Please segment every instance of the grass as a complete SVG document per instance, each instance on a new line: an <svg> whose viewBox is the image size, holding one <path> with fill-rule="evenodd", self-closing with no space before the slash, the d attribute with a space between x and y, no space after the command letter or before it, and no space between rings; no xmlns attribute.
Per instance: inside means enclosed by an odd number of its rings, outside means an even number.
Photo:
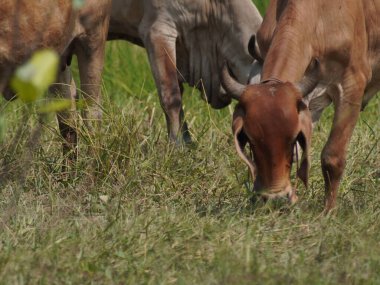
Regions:
<svg viewBox="0 0 380 285"><path fill-rule="evenodd" d="M339 208L331 216L323 216L323 181L320 169L319 155L329 132L333 113L331 109L326 111L313 136L311 187L307 191L300 185L300 201L293 209L278 203L250 204L250 185L246 168L235 153L230 130L232 107L217 111L210 109L200 98L199 93L187 88L184 100L186 116L196 143L192 148L176 148L167 144L165 123L144 50L125 43L108 43L107 62L104 77L104 120L101 133L93 137L82 134L80 142L81 154L76 168L77 176L71 180L64 180L60 171L63 160L54 116L45 117L40 143L30 138L38 127L35 114L26 112L18 101L8 104L1 100L2 117L6 124L6 137L1 146L0 165L7 164L0 172L0 284L380 284L380 150L379 135L380 97L376 97L361 115L351 143L346 171L339 194ZM88 144L97 149L95 155L87 153Z"/></svg>

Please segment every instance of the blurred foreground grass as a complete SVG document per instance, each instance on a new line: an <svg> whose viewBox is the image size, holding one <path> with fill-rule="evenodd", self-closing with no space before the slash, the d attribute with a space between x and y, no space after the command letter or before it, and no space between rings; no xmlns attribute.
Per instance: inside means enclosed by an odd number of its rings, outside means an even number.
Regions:
<svg viewBox="0 0 380 285"><path fill-rule="evenodd" d="M62 181L60 140L53 115L44 126L43 138L33 158L31 170L26 173L25 184L18 183L18 175L23 174L22 161L29 132L35 121L33 115L29 115L20 129L20 117L26 116L20 102L0 103L7 128L6 138L0 153L0 162L6 162L11 177L0 182L0 284L311 284L380 284L380 122L380 97L376 97L362 114L351 143L346 172L339 194L339 210L328 218L320 214L323 208L323 183L319 163L319 154L327 137L332 119L331 108L325 113L313 136L311 186L309 190L300 187L300 202L292 209L278 203L252 205L249 201L250 189L246 168L235 153L230 128L232 107L219 111L211 110L200 98L199 93L187 88L184 100L186 116L196 143L193 148L175 148L167 144L165 124L144 50L125 43L108 43L107 62L104 77L104 121L101 134L91 138L83 133L80 139L80 156L74 181ZM98 150L95 155L87 153L86 145L92 145Z"/></svg>

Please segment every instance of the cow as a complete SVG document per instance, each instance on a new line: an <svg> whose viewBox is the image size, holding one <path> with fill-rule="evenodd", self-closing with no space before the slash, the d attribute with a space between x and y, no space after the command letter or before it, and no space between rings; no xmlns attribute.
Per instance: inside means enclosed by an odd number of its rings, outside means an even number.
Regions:
<svg viewBox="0 0 380 285"><path fill-rule="evenodd" d="M72 82L71 72L67 67L70 63L72 55L77 55L81 84L81 90L88 106L83 113L86 122L100 120L101 114L97 106L100 100L101 74L104 60L105 44L107 37L111 5L111 0L87 0L79 10L73 8L72 1L60 0L56 1L44 0L5 0L1 2L0 12L0 91L7 100L15 97L9 86L9 80L16 67L26 61L34 51L45 48L54 49L61 57L61 62L56 84L51 87L51 91L65 97L75 96L76 92L70 86ZM71 152L76 145L77 139L76 132L68 121L70 117L70 111L63 111L58 114L60 131L65 140L63 147L64 153Z"/></svg>
<svg viewBox="0 0 380 285"><path fill-rule="evenodd" d="M225 92L221 86L220 72L225 61L229 64L231 71L236 79L243 83L258 79L261 68L257 62L253 63L253 59L248 51L248 44L251 37L255 35L262 21L262 17L250 0L212 0L208 1L200 0L178 0L174 1L154 0L145 1L137 0L113 0L108 39L123 39L146 48L160 99L166 118L169 140L178 144L191 142L191 137L184 116L182 102L183 82L198 88L205 96L207 101L214 108L223 108L231 102L231 96Z"/></svg>
<svg viewBox="0 0 380 285"><path fill-rule="evenodd" d="M321 163L325 184L325 212L335 208L338 188L344 171L348 145L360 112L380 88L380 5L380 0L369 1L363 0L312 0L272 0L257 35L258 50L250 51L264 60L261 83L246 86L235 81L230 75L226 66L222 71L224 88L240 99L233 116L233 130L237 152L249 167L255 180L254 189L266 198L279 197L287 197L292 204L297 200L296 189L291 185L290 176L296 142L302 147L303 153L297 173L306 186L308 182L309 162L309 153L312 129L312 119L317 119L323 109L332 102L335 110L330 134L321 154ZM253 156L248 155L243 151L246 144L250 146Z"/></svg>

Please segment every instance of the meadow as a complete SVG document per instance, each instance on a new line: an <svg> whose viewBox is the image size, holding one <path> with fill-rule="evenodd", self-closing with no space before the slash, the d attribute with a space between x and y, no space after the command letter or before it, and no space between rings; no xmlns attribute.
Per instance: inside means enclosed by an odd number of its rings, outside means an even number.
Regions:
<svg viewBox="0 0 380 285"><path fill-rule="evenodd" d="M380 284L380 97L376 96L362 113L351 141L345 174L340 187L337 209L328 215L323 215L324 184L320 168L320 153L329 133L333 114L331 106L325 111L313 134L310 186L307 190L298 182L300 201L292 208L281 202L251 203L252 187L247 168L236 154L232 139L231 124L233 105L221 110L213 110L203 101L199 92L187 87L184 99L185 114L195 143L190 147L176 147L168 143L164 116L160 106L145 51L125 42L108 42L106 65L103 78L103 121L101 131L95 135L80 133L80 153L78 161L69 178L63 176L61 170L64 159L61 154L61 141L54 114L48 115L40 125L33 107L27 108L19 101L9 103L0 98L1 139L0 144L0 284ZM266 3L260 1L259 6L263 11ZM97 151L89 153L89 145Z"/></svg>

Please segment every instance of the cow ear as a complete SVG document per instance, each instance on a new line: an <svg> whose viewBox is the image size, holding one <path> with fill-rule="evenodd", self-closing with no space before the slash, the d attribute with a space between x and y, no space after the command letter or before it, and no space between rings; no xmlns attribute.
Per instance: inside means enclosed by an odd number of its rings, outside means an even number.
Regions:
<svg viewBox="0 0 380 285"><path fill-rule="evenodd" d="M248 142L248 138L245 133L243 129L244 125L244 119L243 121L244 113L244 112L242 108L238 105L234 113L233 120L232 129L234 136L234 142L236 150L239 156L248 166L253 179L255 179L256 173L256 167L254 163L249 157L249 156L245 154L244 149L246 145Z"/></svg>
<svg viewBox="0 0 380 285"><path fill-rule="evenodd" d="M297 176L302 180L306 188L308 187L308 181L310 165L310 161L309 157L310 153L311 138L312 132L312 123L311 114L306 105L302 100L298 100L298 111L300 131L297 137L297 141L301 147L303 151L300 167L297 172Z"/></svg>
<svg viewBox="0 0 380 285"><path fill-rule="evenodd" d="M252 36L249 42L248 46L248 50L251 56L256 60L262 65L264 61L261 55L256 39L256 35L252 35Z"/></svg>

